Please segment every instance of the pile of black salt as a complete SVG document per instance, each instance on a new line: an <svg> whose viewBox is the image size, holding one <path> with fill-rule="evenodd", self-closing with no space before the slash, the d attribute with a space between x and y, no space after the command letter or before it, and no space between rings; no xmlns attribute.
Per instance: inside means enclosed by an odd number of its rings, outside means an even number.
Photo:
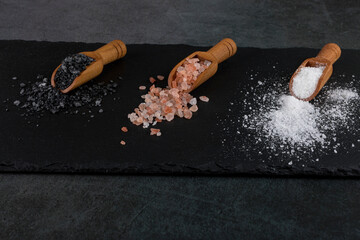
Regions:
<svg viewBox="0 0 360 240"><path fill-rule="evenodd" d="M55 75L54 79L56 87L62 90L66 89L67 88L73 83L74 79L80 75L82 71L84 71L88 65L90 65L94 60L94 59L83 54L74 54L67 57L63 60L61 65L58 69Z"/></svg>
<svg viewBox="0 0 360 240"><path fill-rule="evenodd" d="M84 106L88 109L95 107L98 107L97 111L101 113L104 111L100 108L104 96L112 94L116 91L118 84L111 80L109 83L100 82L102 83L90 82L66 94L61 93L58 89L52 87L49 79L38 74L36 82L20 83L20 98L16 99L13 104L26 111L23 115L25 116L48 112L52 113L63 112L73 114L80 113L79 108ZM91 113L91 110L86 111Z"/></svg>

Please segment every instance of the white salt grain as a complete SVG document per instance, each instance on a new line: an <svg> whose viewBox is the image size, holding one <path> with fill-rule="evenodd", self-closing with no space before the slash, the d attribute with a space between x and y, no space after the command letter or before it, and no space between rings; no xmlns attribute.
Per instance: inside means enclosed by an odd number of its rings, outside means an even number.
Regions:
<svg viewBox="0 0 360 240"><path fill-rule="evenodd" d="M296 75L293 80L292 90L297 97L300 98L304 99L309 97L313 94L316 89L318 82L318 81L322 74L325 68L326 67L302 67L298 73Z"/></svg>

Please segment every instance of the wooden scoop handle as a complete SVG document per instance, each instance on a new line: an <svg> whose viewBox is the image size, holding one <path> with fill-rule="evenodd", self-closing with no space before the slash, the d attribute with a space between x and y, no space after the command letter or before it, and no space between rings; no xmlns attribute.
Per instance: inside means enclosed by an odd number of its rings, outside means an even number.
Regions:
<svg viewBox="0 0 360 240"><path fill-rule="evenodd" d="M97 53L102 57L104 65L105 65L123 57L124 57L127 51L126 45L120 40L114 40L109 43L103 46L95 51Z"/></svg>
<svg viewBox="0 0 360 240"><path fill-rule="evenodd" d="M337 44L333 43L329 43L325 45L318 54L317 57L318 58L322 58L327 60L330 61L331 64L335 63L338 58L339 58L341 54L341 50L339 46Z"/></svg>
<svg viewBox="0 0 360 240"><path fill-rule="evenodd" d="M207 52L213 55L218 61L219 64L235 54L237 50L237 48L236 44L233 40L229 38L226 38L222 40L210 49Z"/></svg>

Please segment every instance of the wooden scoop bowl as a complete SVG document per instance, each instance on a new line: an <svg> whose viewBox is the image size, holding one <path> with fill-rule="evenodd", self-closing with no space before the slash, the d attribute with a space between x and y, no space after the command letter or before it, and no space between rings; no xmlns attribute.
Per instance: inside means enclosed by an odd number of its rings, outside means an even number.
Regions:
<svg viewBox="0 0 360 240"><path fill-rule="evenodd" d="M177 69L182 65L186 59L190 59L196 57L202 60L207 60L211 62L210 66L203 72L199 75L194 83L191 88L185 92L190 92L195 89L215 74L218 68L218 64L224 61L235 54L237 50L236 44L233 40L229 38L225 38L218 43L206 52L198 51L191 54L187 57L178 63L172 70L169 75L168 80L168 84L171 89L173 86L172 84L176 76Z"/></svg>
<svg viewBox="0 0 360 240"><path fill-rule="evenodd" d="M72 90L80 86L94 78L98 76L103 70L103 66L114 61L123 57L126 55L127 51L126 45L120 40L114 40L100 48L95 51L85 52L80 52L80 53L92 58L95 60L89 65L86 68L79 76L75 78L71 85L67 88L59 91L63 93L67 93ZM51 79L51 85L56 88L54 79L57 71L61 64L54 70Z"/></svg>
<svg viewBox="0 0 360 240"><path fill-rule="evenodd" d="M316 57L306 59L298 68L292 76L290 80L289 87L290 92L292 96L304 101L309 101L316 97L317 95L328 80L332 74L333 70L333 65L341 55L341 49L337 44L333 43L327 43L321 50ZM302 67L321 67L323 66L325 67L321 76L318 81L317 86L313 94L307 98L300 98L295 95L292 89L293 85L293 80L295 76L299 73Z"/></svg>

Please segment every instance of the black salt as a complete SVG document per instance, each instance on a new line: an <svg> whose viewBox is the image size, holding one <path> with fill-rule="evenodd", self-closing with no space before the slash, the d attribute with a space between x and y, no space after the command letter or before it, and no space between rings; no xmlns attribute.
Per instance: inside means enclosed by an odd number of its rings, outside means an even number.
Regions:
<svg viewBox="0 0 360 240"><path fill-rule="evenodd" d="M39 75L36 82L27 85L20 89L20 99L15 99L14 104L20 108L26 110L25 116L37 114L37 115L42 112L49 112L53 113L62 112L72 114L77 114L79 107L87 107L87 111L92 112L88 109L100 107L104 96L109 95L115 92L117 86L112 83L99 83L91 82L84 85L67 94L63 94L57 89L52 87L48 80Z"/></svg>
<svg viewBox="0 0 360 240"><path fill-rule="evenodd" d="M62 90L67 88L71 85L75 78L79 76L81 72L85 70L87 66L91 64L94 60L94 59L87 56L83 54L74 54L65 58L60 66L57 71L54 79L56 87Z"/></svg>

